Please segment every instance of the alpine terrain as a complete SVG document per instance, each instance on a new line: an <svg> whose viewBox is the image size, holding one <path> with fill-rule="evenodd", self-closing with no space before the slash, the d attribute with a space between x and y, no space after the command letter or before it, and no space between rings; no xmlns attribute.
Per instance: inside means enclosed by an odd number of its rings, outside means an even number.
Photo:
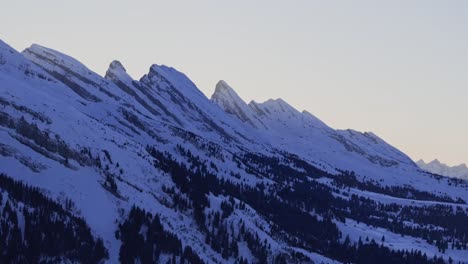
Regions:
<svg viewBox="0 0 468 264"><path fill-rule="evenodd" d="M170 67L155 64L138 80L131 78L120 61L112 61L104 76L97 74L72 57L35 44L20 53L0 40L0 263L352 263L468 263L468 184L466 180L446 177L423 170L406 155L373 133L333 129L312 114L298 111L282 99L245 103L225 81L218 82L211 98L207 98L186 75Z"/></svg>
<svg viewBox="0 0 468 264"><path fill-rule="evenodd" d="M468 179L468 168L466 164L461 164L456 166L452 166L452 167L446 164L440 162L440 161L436 159L432 161L427 163L426 163L422 160L417 161L417 165L422 169L432 173L442 175L444 176L457 178Z"/></svg>

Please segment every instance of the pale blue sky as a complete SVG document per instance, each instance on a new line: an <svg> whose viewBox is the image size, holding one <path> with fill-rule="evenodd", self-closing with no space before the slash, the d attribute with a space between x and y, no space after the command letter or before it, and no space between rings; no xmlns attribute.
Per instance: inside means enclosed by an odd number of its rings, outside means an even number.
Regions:
<svg viewBox="0 0 468 264"><path fill-rule="evenodd" d="M100 74L104 74L110 61L118 58L134 78L140 78L153 63L173 66L187 74L207 96L211 96L216 82L222 78L232 85L243 99L261 101L271 98L283 98L299 110L308 110L335 128L352 128L363 131L373 131L414 158L432 159L437 158L450 164L468 162L468 1L395 1L270 1L89 1L44 0L40 1L6 1L2 4L0 38L20 51L34 42L70 54Z"/></svg>

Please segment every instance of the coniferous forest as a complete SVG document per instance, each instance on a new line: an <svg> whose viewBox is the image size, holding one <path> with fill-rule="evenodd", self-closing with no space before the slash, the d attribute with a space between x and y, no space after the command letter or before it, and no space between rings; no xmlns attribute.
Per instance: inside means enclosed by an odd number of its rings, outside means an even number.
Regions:
<svg viewBox="0 0 468 264"><path fill-rule="evenodd" d="M39 190L14 180L3 174L0 174L0 263L60 263L68 261L83 263L99 263L103 260L108 258L108 253L101 239L94 237L85 221L81 218L74 216L70 211L74 206L68 199L63 206L42 194Z"/></svg>

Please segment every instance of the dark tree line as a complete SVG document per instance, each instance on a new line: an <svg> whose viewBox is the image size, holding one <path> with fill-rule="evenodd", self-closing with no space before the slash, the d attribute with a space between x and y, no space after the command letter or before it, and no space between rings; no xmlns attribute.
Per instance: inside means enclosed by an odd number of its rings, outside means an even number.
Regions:
<svg viewBox="0 0 468 264"><path fill-rule="evenodd" d="M446 196L440 196L430 193L426 191L421 191L416 189L411 186L383 186L377 182L373 180L363 181L359 181L353 171L341 171L341 175L335 176L331 176L334 180L334 185L341 187L354 187L359 189L388 195L401 198L418 200L429 201L436 201L441 202L454 203L465 204L466 202L460 198L456 199Z"/></svg>
<svg viewBox="0 0 468 264"><path fill-rule="evenodd" d="M188 151L183 152L188 159L184 162L176 161L168 152L159 152L156 148L148 146L147 151L154 159L154 166L169 174L179 190L190 199L184 203L184 210L193 209L194 217L200 228L206 234L206 242L226 259L233 257L242 263L244 259L238 257L236 242L245 241L259 263L267 263L276 262L281 263L300 262L305 256L295 253L288 256L272 251L268 242L258 239L258 235L244 228L239 234L233 234L231 225L227 220L234 211L242 208L246 203L273 224L273 233L284 238L290 245L300 247L344 262L361 263L374 263L378 261L384 263L440 263L442 258L426 256L419 251L395 251L373 241L354 243L349 241L341 242L342 236L334 221L343 221L347 218L366 218L368 223L369 215L387 215L381 211L381 204L361 202L361 197L353 197L349 200L333 196L332 192L338 189L307 179L305 170L292 172L291 167L276 164L281 160L250 155L245 158L238 157L238 162L246 165L248 172L259 177L271 176L289 185L272 185L258 184L254 186L235 183L218 177L211 172L209 163L195 156ZM241 203L235 203L230 199L221 203L221 213L203 213L203 209L210 206L206 195L211 194L218 196L220 195L238 199ZM389 228L389 222L377 222L378 226ZM308 169L312 172L319 177L319 169ZM313 209L320 217L310 214ZM173 188L167 192L178 193ZM307 166L302 164L303 170Z"/></svg>
<svg viewBox="0 0 468 264"><path fill-rule="evenodd" d="M69 210L73 205L71 201L66 202L66 208L42 194L39 190L0 174L0 263L38 263L47 260L53 264L67 260L83 263L99 263L103 260L108 258L108 253L101 239L94 238L88 226L84 220L71 214ZM2 194L6 194L6 201L2 201ZM23 220L23 226L19 223L20 216Z"/></svg>
<svg viewBox="0 0 468 264"><path fill-rule="evenodd" d="M119 254L119 259L121 263L140 263L145 264L158 263L160 259L161 254L167 255L170 259L170 263L204 264L204 263L198 255L194 252L190 246L183 247L179 238L174 234L165 230L161 223L158 215L153 215L137 207L133 207L124 221L119 225L119 229L116 233L116 238L122 241L122 243Z"/></svg>

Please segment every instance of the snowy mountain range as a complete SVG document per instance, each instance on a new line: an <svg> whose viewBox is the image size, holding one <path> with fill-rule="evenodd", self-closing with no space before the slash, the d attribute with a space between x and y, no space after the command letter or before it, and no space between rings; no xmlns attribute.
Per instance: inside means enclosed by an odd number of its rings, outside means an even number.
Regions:
<svg viewBox="0 0 468 264"><path fill-rule="evenodd" d="M455 166L450 166L446 164L440 162L440 161L436 159L432 161L427 163L426 163L422 160L417 161L417 165L422 169L432 173L449 177L459 178L464 179L468 179L468 168L466 164L462 164Z"/></svg>
<svg viewBox="0 0 468 264"><path fill-rule="evenodd" d="M245 103L225 81L219 81L211 98L207 98L186 75L170 67L155 64L138 80L128 75L120 61L112 61L104 77L97 74L72 57L35 44L20 53L0 40L0 212L0 249L0 262L11 263L37 262L56 263L361 263L422 263L466 262L468 244L468 182L432 174L420 169L409 157L373 133L333 129L307 111L300 112L282 99ZM58 234L67 234L61 242Z"/></svg>

